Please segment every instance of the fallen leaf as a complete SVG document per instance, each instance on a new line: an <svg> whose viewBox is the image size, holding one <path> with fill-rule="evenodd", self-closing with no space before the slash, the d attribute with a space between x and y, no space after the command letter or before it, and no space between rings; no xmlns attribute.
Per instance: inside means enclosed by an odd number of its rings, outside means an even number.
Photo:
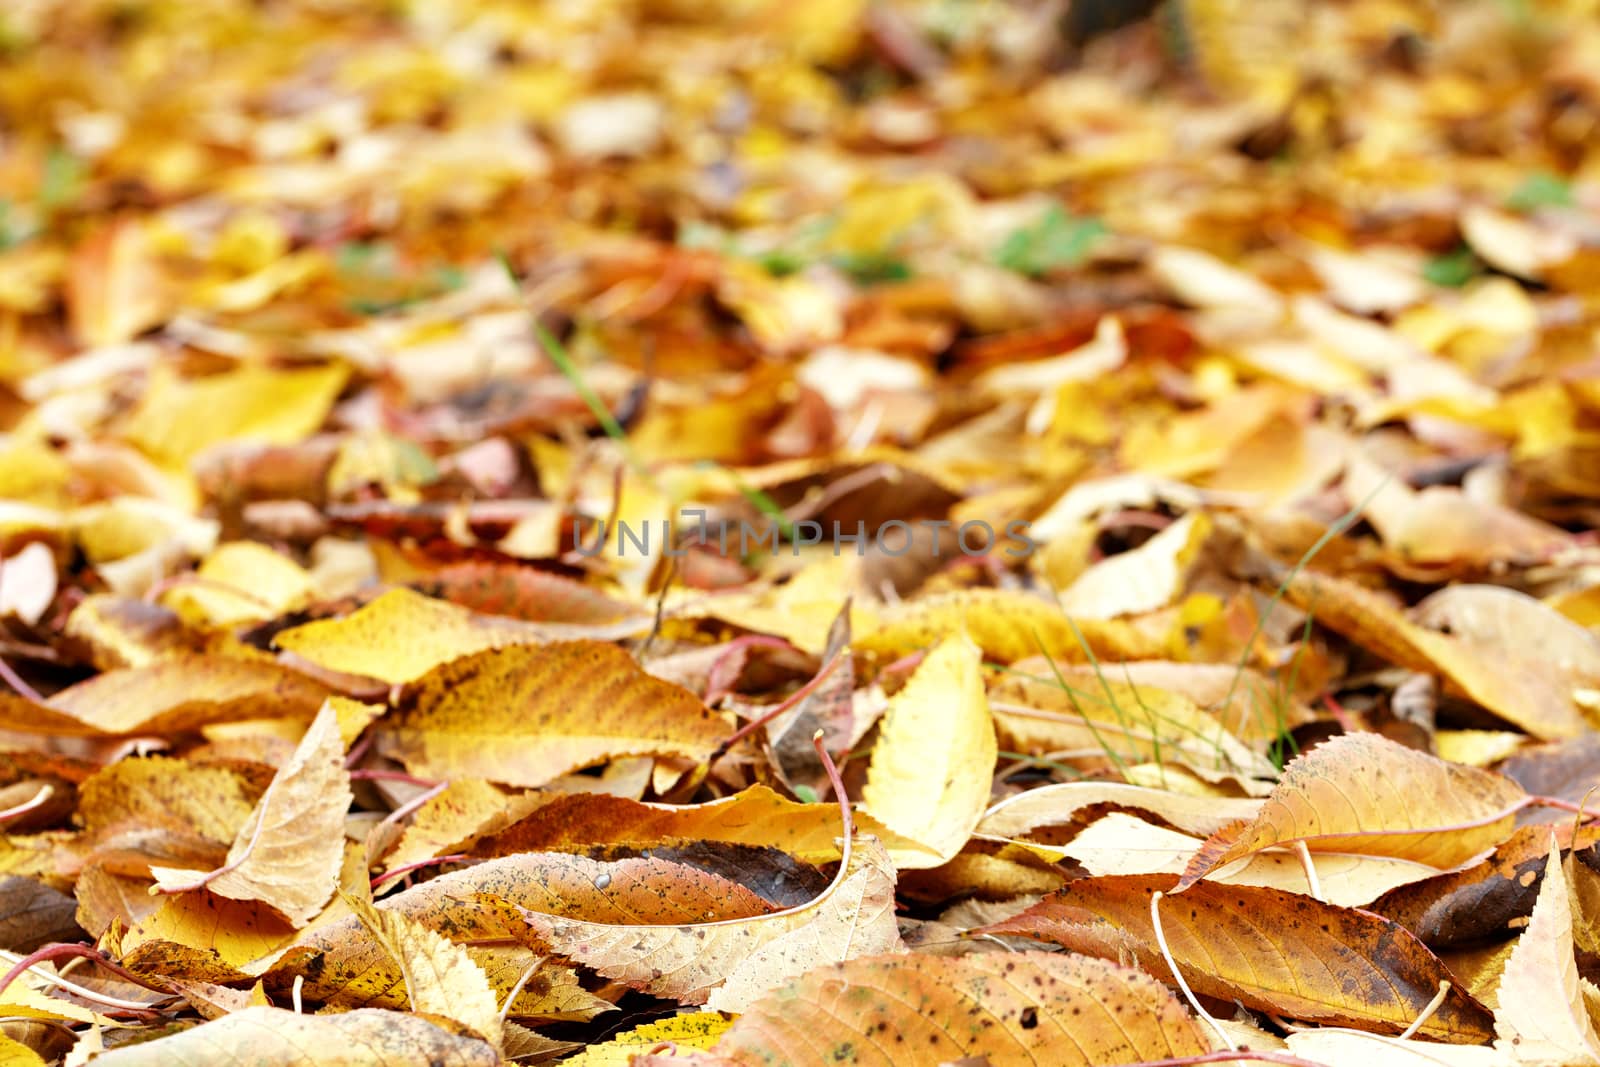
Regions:
<svg viewBox="0 0 1600 1067"><path fill-rule="evenodd" d="M1399 1033L1422 1015L1450 973L1421 943L1395 923L1359 909L1340 908L1280 890L1200 882L1160 907L1166 943L1181 975L1196 992L1299 1019ZM1157 941L1151 917L1151 895L1172 892L1177 880L1166 874L1083 879L1070 884L1019 916L981 929L980 933L1027 936L1060 944L1074 951L1110 958L1132 955L1143 968L1168 981L1174 978ZM1423 1034L1451 1042L1482 1043L1493 1027L1489 1011L1458 989L1454 989L1420 1027Z"/></svg>
<svg viewBox="0 0 1600 1067"><path fill-rule="evenodd" d="M1303 569L1284 583L1287 596L1295 605L1312 614L1317 623L1335 631L1400 667L1443 676L1450 686L1489 711L1537 737L1549 740L1579 735L1588 725L1567 691L1547 678L1524 668L1518 660L1502 658L1497 650L1490 650L1416 626L1371 591L1353 583Z"/></svg>
<svg viewBox="0 0 1600 1067"><path fill-rule="evenodd" d="M1578 976L1572 933L1573 919L1567 881L1560 860L1560 852L1552 837L1541 888L1529 922L1505 966L1499 989L1495 1026L1497 1050L1519 1064L1591 1063L1600 1061L1600 1038L1586 1004L1584 980Z"/></svg>
<svg viewBox="0 0 1600 1067"><path fill-rule="evenodd" d="M1255 817L1215 832L1190 862L1177 888L1180 893L1223 864L1267 848L1303 843L1308 849L1394 857L1448 869L1500 844L1513 831L1515 814L1529 799L1513 782L1491 772L1450 764L1373 734L1348 734L1324 742L1290 763Z"/></svg>
<svg viewBox="0 0 1600 1067"><path fill-rule="evenodd" d="M378 749L422 776L470 775L511 785L536 786L574 770L619 757L639 755L675 755L703 761L731 731L689 691L646 675L622 649L596 640L487 650L439 665L409 688L400 706L376 725Z"/></svg>
<svg viewBox="0 0 1600 1067"><path fill-rule="evenodd" d="M983 689L979 651L970 642L955 637L945 639L926 657L904 686L891 700L882 723L862 797L862 808L896 833L925 846L931 854L921 865L930 867L949 860L967 840L987 806L996 752L995 735Z"/></svg>
<svg viewBox="0 0 1600 1067"><path fill-rule="evenodd" d="M813 901L769 915L686 925L620 924L561 918L523 907L519 910L537 944L632 986L688 1004L705 1004L717 1011L739 1011L764 992L820 964L899 948L900 939L893 912L894 874L888 855L875 839L863 838L856 843L831 885Z"/></svg>
<svg viewBox="0 0 1600 1067"><path fill-rule="evenodd" d="M275 635L275 644L325 669L375 678L390 684L413 682L444 663L482 651L522 643L540 643L548 638L533 626L498 616L488 616L406 589L392 589L342 618L313 621Z"/></svg>
<svg viewBox="0 0 1600 1067"><path fill-rule="evenodd" d="M1208 1031L1174 995L1141 971L1100 960L1034 952L944 958L916 955L867 957L818 969L751 1004L712 1050L722 1063L745 1065L784 1062L807 1066L843 1062L865 1065L978 1062L999 1066L1029 1064L1090 1065L1173 1059L1206 1054L1212 1047Z"/></svg>
<svg viewBox="0 0 1600 1067"><path fill-rule="evenodd" d="M256 1064L265 1067L295 1067L315 1064L319 1067L431 1067L439 1065L492 1067L501 1061L493 1046L479 1039L445 1030L422 1016L368 1008L329 1016L304 1015L274 1007L251 1007L166 1037L102 1053L95 1060L111 1067L164 1067L173 1063Z"/></svg>
<svg viewBox="0 0 1600 1067"><path fill-rule="evenodd" d="M334 707L326 704L307 730L290 760L279 770L235 838L224 865L211 874L171 868L151 868L157 883L166 892L180 892L200 880L211 892L230 899L263 901L299 927L315 916L334 893L343 859L343 822L353 799Z"/></svg>
<svg viewBox="0 0 1600 1067"><path fill-rule="evenodd" d="M453 1019L498 1047L502 1044L502 1021L497 997L484 972L474 963L464 948L451 942L418 921L392 909L378 910L367 900L347 896L346 901L370 935L382 945L400 969L410 1007L413 1011Z"/></svg>

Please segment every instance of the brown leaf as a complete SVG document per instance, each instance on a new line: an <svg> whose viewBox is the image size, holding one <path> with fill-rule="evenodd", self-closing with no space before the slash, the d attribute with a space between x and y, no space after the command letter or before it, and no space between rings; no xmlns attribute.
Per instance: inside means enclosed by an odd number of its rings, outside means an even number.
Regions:
<svg viewBox="0 0 1600 1067"><path fill-rule="evenodd" d="M1198 994L1239 1001L1249 1007L1309 1021L1398 1033L1423 1014L1443 982L1453 980L1443 964L1401 926L1369 912L1325 905L1310 897L1273 889L1200 883L1159 906L1165 938L1180 973ZM1174 979L1159 947L1151 917L1151 895L1172 892L1177 879L1163 874L1080 879L1017 917L981 929L983 933L1025 935L1107 959L1130 955L1152 973L1170 982ZM1454 988L1420 1031L1449 1042L1483 1042L1491 1032L1492 1020L1485 1007Z"/></svg>
<svg viewBox="0 0 1600 1067"><path fill-rule="evenodd" d="M705 1003L716 1010L740 1011L761 993L820 964L899 948L900 939L894 915L894 872L887 853L874 838L860 838L832 884L814 901L770 915L688 924L607 923L557 917L523 907L519 909L538 944L636 988L691 1004Z"/></svg>
<svg viewBox="0 0 1600 1067"><path fill-rule="evenodd" d="M418 680L407 692L399 708L376 725L378 751L404 763L414 774L437 777L469 775L513 785L537 786L569 772L622 756L669 755L704 761L730 730L689 691L646 675L626 652L614 645L590 640L548 645L490 649L439 666Z"/></svg>
<svg viewBox="0 0 1600 1067"><path fill-rule="evenodd" d="M487 898L557 916L603 924L644 920L678 925L727 917L767 915L772 906L741 885L678 863L644 857L607 862L558 853L524 853L495 859L437 877L378 902L378 910L392 909L462 942L504 942L527 930L518 914ZM404 1004L401 974L353 916L308 930L300 940L301 956L290 955L274 972L277 979L303 975L307 998L348 1006ZM543 971L541 980L569 1007L584 1007L594 1002L575 988L552 987L550 977Z"/></svg>
<svg viewBox="0 0 1600 1067"><path fill-rule="evenodd" d="M1505 935L1518 929L1531 912L1538 894L1553 831L1564 850L1575 844L1571 823L1555 826L1535 825L1519 828L1483 862L1459 871L1447 873L1392 890L1369 905L1370 910L1395 920L1436 950ZM1575 840L1580 849L1600 840L1600 828L1586 826Z"/></svg>
<svg viewBox="0 0 1600 1067"><path fill-rule="evenodd" d="M76 904L72 898L34 880L15 876L0 877L0 946L7 950L28 953L46 942L75 940L79 933L75 915Z"/></svg>

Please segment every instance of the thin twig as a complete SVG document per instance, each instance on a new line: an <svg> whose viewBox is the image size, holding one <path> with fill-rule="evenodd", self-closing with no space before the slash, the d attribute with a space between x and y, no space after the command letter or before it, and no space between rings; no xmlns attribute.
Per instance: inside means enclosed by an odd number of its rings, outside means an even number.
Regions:
<svg viewBox="0 0 1600 1067"><path fill-rule="evenodd" d="M1162 956L1172 973L1179 987L1197 1014L1211 1026L1227 1049L1232 1050L1237 1047L1231 1038L1216 1019L1208 1013L1198 1000L1183 977L1166 941L1159 910L1159 904L1164 895L1160 890L1152 895L1150 909L1154 933Z"/></svg>

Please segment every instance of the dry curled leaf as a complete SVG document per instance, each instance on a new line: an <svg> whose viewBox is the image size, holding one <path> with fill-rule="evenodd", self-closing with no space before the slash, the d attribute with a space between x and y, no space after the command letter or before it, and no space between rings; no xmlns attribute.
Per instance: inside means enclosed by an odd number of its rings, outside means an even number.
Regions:
<svg viewBox="0 0 1600 1067"><path fill-rule="evenodd" d="M289 759L277 773L234 840L223 866L211 874L170 868L151 868L159 887L168 892L181 892L200 881L212 892L230 899L263 901L300 927L314 917L334 893L343 859L343 826L352 798L336 713L331 703L324 706Z"/></svg>

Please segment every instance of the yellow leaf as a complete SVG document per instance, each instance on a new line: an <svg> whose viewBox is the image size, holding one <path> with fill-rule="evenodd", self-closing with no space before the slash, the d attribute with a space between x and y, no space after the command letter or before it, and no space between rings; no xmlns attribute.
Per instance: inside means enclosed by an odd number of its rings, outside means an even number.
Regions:
<svg viewBox="0 0 1600 1067"><path fill-rule="evenodd" d="M0 1035L0 1067L45 1067L45 1061L31 1048L6 1036Z"/></svg>
<svg viewBox="0 0 1600 1067"><path fill-rule="evenodd" d="M1192 512L1168 526L1138 548L1113 556L1094 564L1060 594L1060 605L1066 613L1078 618L1105 619L1155 610L1172 602L1180 592L1188 569L1210 533L1212 523L1202 512Z"/></svg>
<svg viewBox="0 0 1600 1067"><path fill-rule="evenodd" d="M952 858L968 840L988 804L997 746L981 675L979 649L963 637L950 637L938 644L889 703L862 796L863 809L895 832L927 847L931 854L922 862L905 866L935 866Z"/></svg>
<svg viewBox="0 0 1600 1067"><path fill-rule="evenodd" d="M316 591L310 575L295 562L263 545L253 542L230 542L217 547L195 571L204 584L180 585L167 594L164 601L184 618L219 628L277 617L303 606Z"/></svg>
<svg viewBox="0 0 1600 1067"><path fill-rule="evenodd" d="M1086 648L1100 658L1119 662L1125 659L1161 658L1176 653L1176 635L1152 635L1127 622L1089 619L1072 620L1052 602L1031 594L1007 590L973 589L928 595L884 610L878 625L867 630L853 645L857 651L892 658L932 647L946 637L964 631L988 658L1007 665L1042 652L1053 658L1082 662L1087 658Z"/></svg>
<svg viewBox="0 0 1600 1067"><path fill-rule="evenodd" d="M401 587L388 591L344 618L313 621L276 635L277 645L327 669L375 678L394 685L418 680L435 668L456 659L487 650L523 644L537 644L592 633L605 637L619 637L649 629L649 618L624 620L610 627L531 623L501 616L481 614Z"/></svg>
<svg viewBox="0 0 1600 1067"><path fill-rule="evenodd" d="M157 369L139 405L129 419L124 431L127 438L153 457L181 466L210 446L225 441L247 440L278 444L294 444L318 430L349 376L348 368L339 364L305 369L277 370L250 364L228 372L194 380L183 380L163 365Z"/></svg>
<svg viewBox="0 0 1600 1067"><path fill-rule="evenodd" d="M416 681L398 708L376 725L378 751L404 762L413 773L433 777L472 776L511 785L538 786L569 772L622 756L669 755L704 761L730 731L718 716L687 690L646 674L622 648L602 641L581 641L490 649L443 664Z"/></svg>
<svg viewBox="0 0 1600 1067"><path fill-rule="evenodd" d="M577 1055L562 1062L570 1067L628 1067L634 1057L662 1044L670 1046L667 1051L654 1053L655 1057L676 1056L678 1049L705 1050L713 1048L725 1032L733 1025L733 1021L717 1013L700 1011L684 1013L638 1026L617 1035L602 1043L590 1046Z"/></svg>

